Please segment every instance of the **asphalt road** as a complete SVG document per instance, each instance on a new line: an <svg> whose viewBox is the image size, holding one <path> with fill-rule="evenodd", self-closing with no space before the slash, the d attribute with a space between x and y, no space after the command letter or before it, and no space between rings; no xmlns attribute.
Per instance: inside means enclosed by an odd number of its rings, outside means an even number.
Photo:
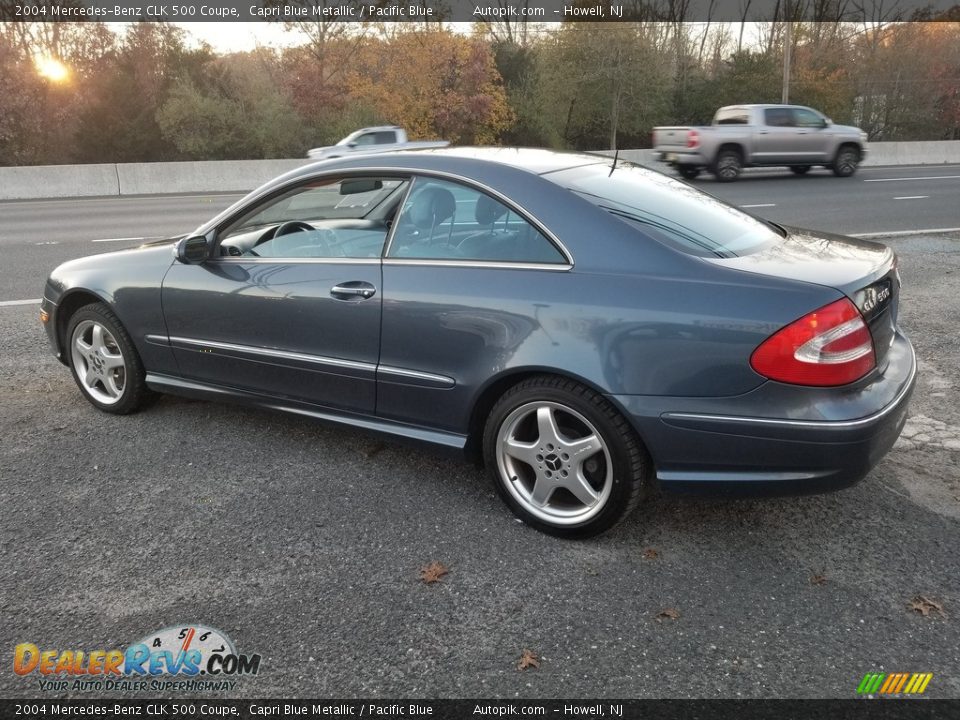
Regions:
<svg viewBox="0 0 960 720"><path fill-rule="evenodd" d="M39 696L37 681L10 673L12 647L26 641L48 648L93 650L122 647L162 627L200 622L226 631L242 652L263 654L260 676L240 680L228 697L851 697L866 672L933 672L928 697L960 697L960 405L956 396L960 380L960 233L894 239L904 279L900 320L917 347L921 373L904 438L863 483L836 494L807 498L734 502L656 495L616 531L587 542L563 542L534 532L511 518L480 471L457 461L289 416L167 397L146 411L123 419L99 413L83 401L68 372L49 355L32 305L0 307L0 509L0 644L9 659L0 673L0 697ZM0 301L38 296L38 279L57 261L103 249L94 239L183 231L230 199L152 199L0 205ZM852 182L793 178L722 187L770 200L775 189ZM450 572L434 586L422 583L419 569L435 560ZM516 663L525 648L540 655L541 668L518 672ZM942 608L924 616L908 607L920 595ZM71 219L83 216L85 233L71 231ZM118 222L119 207L130 207L125 225ZM667 608L680 613L676 619L658 617Z"/></svg>
<svg viewBox="0 0 960 720"><path fill-rule="evenodd" d="M960 165L864 168L851 178L837 178L828 170L814 169L804 176L795 176L786 169L751 170L735 183L721 184L708 175L698 178L693 184L755 214L782 223L845 234L882 234L929 229L960 228Z"/></svg>

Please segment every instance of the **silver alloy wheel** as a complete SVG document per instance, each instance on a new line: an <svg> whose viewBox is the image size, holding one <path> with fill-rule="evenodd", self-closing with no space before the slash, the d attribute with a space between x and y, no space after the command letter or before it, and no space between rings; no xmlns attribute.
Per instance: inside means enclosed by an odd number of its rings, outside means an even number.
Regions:
<svg viewBox="0 0 960 720"><path fill-rule="evenodd" d="M613 482L613 464L607 444L593 425L582 415L566 405L549 401L534 401L520 406L510 413L501 425L497 436L496 453L498 469L505 486L522 508L538 519L556 525L584 524L603 509L611 493Z"/></svg>
<svg viewBox="0 0 960 720"><path fill-rule="evenodd" d="M124 359L119 346L111 332L104 325L92 320L84 320L75 327L71 340L72 362L74 370L80 380L83 390L99 403L109 405L117 403L122 397L126 382L126 376Z"/></svg>

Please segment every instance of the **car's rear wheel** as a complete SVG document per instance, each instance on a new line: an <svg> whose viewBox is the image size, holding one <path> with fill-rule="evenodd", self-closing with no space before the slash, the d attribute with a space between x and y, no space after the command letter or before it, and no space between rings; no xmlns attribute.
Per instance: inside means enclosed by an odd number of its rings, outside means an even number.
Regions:
<svg viewBox="0 0 960 720"><path fill-rule="evenodd" d="M685 179L692 180L698 177L701 171L700 167L685 165L678 165L677 168L678 173Z"/></svg>
<svg viewBox="0 0 960 720"><path fill-rule="evenodd" d="M717 156L712 169L716 179L720 182L734 182L739 176L742 169L742 162L740 154L737 150L731 149L720 150Z"/></svg>
<svg viewBox="0 0 960 720"><path fill-rule="evenodd" d="M484 455L498 493L515 514L528 524L552 535L571 538L589 537L605 531L626 517L639 501L649 468L646 452L629 423L603 396L573 381L547 376L524 381L507 392L493 408L486 423L484 435Z"/></svg>
<svg viewBox="0 0 960 720"><path fill-rule="evenodd" d="M853 175L856 171L858 167L860 159L860 154L858 150L851 146L843 146L838 151L832 166L833 173L839 177L848 177Z"/></svg>
<svg viewBox="0 0 960 720"><path fill-rule="evenodd" d="M802 175L807 174L810 170L812 166L791 166L790 169L794 174L798 175Z"/></svg>
<svg viewBox="0 0 960 720"><path fill-rule="evenodd" d="M98 409L115 414L127 414L141 407L152 395L145 383L145 373L142 363L128 334L111 310L104 304L97 303L81 307L69 320L66 336L69 346L70 365L74 379L86 398Z"/></svg>

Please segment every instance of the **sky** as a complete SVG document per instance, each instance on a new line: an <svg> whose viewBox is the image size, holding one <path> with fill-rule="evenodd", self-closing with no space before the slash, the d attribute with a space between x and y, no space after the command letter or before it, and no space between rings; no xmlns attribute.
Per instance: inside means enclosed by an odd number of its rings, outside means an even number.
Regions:
<svg viewBox="0 0 960 720"><path fill-rule="evenodd" d="M252 50L259 46L281 47L298 44L298 39L302 41L302 37L296 31L286 32L281 23L251 22L227 22L223 23L207 22L198 22L194 23L176 23L187 31L191 37L199 41L205 41L216 51L223 53Z"/></svg>

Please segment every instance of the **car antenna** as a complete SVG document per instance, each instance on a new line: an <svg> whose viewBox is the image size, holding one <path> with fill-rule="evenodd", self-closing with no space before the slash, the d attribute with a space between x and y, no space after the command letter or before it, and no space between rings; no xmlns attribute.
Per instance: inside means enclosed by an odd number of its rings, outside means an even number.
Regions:
<svg viewBox="0 0 960 720"><path fill-rule="evenodd" d="M619 148L615 148L615 154L608 177L612 176L614 170L615 170L618 160Z"/></svg>

